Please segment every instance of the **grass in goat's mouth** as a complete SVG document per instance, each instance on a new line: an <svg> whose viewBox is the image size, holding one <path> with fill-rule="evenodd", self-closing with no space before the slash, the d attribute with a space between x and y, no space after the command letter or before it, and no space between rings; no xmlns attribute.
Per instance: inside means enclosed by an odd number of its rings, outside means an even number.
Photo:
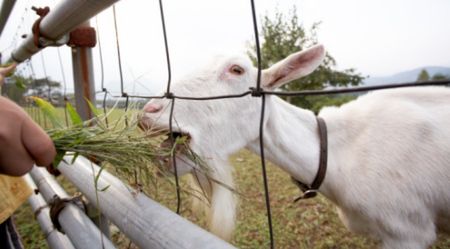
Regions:
<svg viewBox="0 0 450 249"><path fill-rule="evenodd" d="M175 140L176 139L183 136L183 134L180 132L171 132L173 133L168 133L167 135L170 139L172 136ZM187 136L189 135L184 135L186 136Z"/></svg>
<svg viewBox="0 0 450 249"><path fill-rule="evenodd" d="M166 136L167 138L161 143L161 147L170 148L170 147L174 147L176 150L176 152L179 152L184 150L182 149L186 149L190 141L190 136L187 134L186 134L179 132L174 132L170 133L167 133ZM175 142L179 141L178 142L178 143ZM181 140L181 144L180 142Z"/></svg>
<svg viewBox="0 0 450 249"><path fill-rule="evenodd" d="M92 112L97 116L93 119L88 121L82 121L80 117L68 102L66 112L71 124L63 124L55 109L50 103L38 98L33 99L51 123L52 128L45 130L53 141L58 153L54 163L55 167L68 154L73 155L75 160L77 156L83 156L96 161L102 166L112 170L123 179L128 179L140 185L152 185L154 178L164 176L172 176L166 165L162 165L161 158L171 158L179 153L183 153L196 166L197 170L202 170L207 175L208 169L206 165L189 147L189 137L180 132L176 132L168 135L170 142L164 146L164 136L157 135L160 131L147 130L143 131L139 129L139 112L126 112L115 120L110 120L112 111L105 114L91 105ZM163 177L173 183L173 177ZM188 193L188 189L183 189ZM174 139L170 139L172 135Z"/></svg>

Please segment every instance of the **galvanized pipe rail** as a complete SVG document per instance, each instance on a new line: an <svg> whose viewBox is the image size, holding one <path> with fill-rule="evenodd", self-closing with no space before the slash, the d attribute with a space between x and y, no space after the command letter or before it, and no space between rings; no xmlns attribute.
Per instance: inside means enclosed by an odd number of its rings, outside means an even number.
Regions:
<svg viewBox="0 0 450 249"><path fill-rule="evenodd" d="M55 229L50 217L49 212L50 208L40 193L35 193L28 198L28 202L32 209L43 233L48 245L50 249L75 249L75 248L66 235L62 234L56 229ZM37 189L37 187L29 174L24 177L29 186L33 189Z"/></svg>
<svg viewBox="0 0 450 249"><path fill-rule="evenodd" d="M92 17L113 4L119 0L66 0L61 2L44 17L40 23L39 28L41 36L48 42L55 42L55 45L63 45L68 38L67 34L81 24L87 21ZM36 46L34 43L33 33L30 33L19 47L12 52L11 59L17 62L23 62L42 49Z"/></svg>
<svg viewBox="0 0 450 249"><path fill-rule="evenodd" d="M62 228L76 249L96 248L115 249L114 244L103 235L96 225L85 215L85 213L74 204L68 203L60 212L57 218ZM31 177L35 183L47 203L51 203L55 195L59 196L61 198L69 198L69 196L49 173L45 169L34 167L30 172Z"/></svg>
<svg viewBox="0 0 450 249"><path fill-rule="evenodd" d="M175 213L132 188L126 185L117 178L104 170L100 174L95 187L95 179L101 168L87 159L79 156L73 165L63 162L58 166L58 170L81 191L90 202L94 203L98 203L98 209L113 223L134 243L140 248L193 249L216 249L236 248L185 219L175 214ZM66 162L71 162L72 157L66 157ZM98 190L107 188L101 192Z"/></svg>

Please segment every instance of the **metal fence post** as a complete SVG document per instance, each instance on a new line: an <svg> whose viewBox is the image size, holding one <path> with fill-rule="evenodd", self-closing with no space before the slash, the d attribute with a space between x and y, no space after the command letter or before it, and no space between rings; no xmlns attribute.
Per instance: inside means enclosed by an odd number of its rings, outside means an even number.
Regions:
<svg viewBox="0 0 450 249"><path fill-rule="evenodd" d="M86 46L75 44L72 48L72 56L73 74L75 94L75 103L78 114L79 113L83 120L93 119L94 115L88 103L89 100L95 107L96 103L94 74L93 63L92 49ZM88 206L88 215L96 224L105 235L110 238L109 220L104 215L99 212L95 206L89 203ZM79 28L90 28L89 20L78 27Z"/></svg>
<svg viewBox="0 0 450 249"><path fill-rule="evenodd" d="M16 2L16 0L4 0L1 7L0 14L0 37L1 35L9 17Z"/></svg>
<svg viewBox="0 0 450 249"><path fill-rule="evenodd" d="M91 103L95 105L95 84L94 79L93 64L92 49L88 47L76 46L72 48L72 56L73 74L75 94L75 101L77 112L79 113L83 120L87 120L93 118L93 114L86 100L90 101ZM89 22L85 22L78 27L90 27Z"/></svg>

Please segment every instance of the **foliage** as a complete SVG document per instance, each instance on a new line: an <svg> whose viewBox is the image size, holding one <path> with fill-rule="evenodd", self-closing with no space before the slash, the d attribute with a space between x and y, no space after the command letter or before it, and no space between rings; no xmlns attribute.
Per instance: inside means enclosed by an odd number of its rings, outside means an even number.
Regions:
<svg viewBox="0 0 450 249"><path fill-rule="evenodd" d="M438 73L437 73L433 75L431 79L432 80L450 80L450 75L446 75L448 76Z"/></svg>
<svg viewBox="0 0 450 249"><path fill-rule="evenodd" d="M418 81L426 81L430 80L430 77L428 72L426 71L428 70L423 69L419 74L417 80Z"/></svg>
<svg viewBox="0 0 450 249"><path fill-rule="evenodd" d="M52 104L60 106L64 103L63 97L60 90L61 84L60 82L52 80L48 77L40 78L25 77L19 73L15 73L14 75L10 75L8 81L9 83L5 84L2 88L2 94L7 96L14 101L18 103L23 103L23 96L36 96L45 99L49 100Z"/></svg>
<svg viewBox="0 0 450 249"><path fill-rule="evenodd" d="M61 87L61 83L57 81L52 80L48 77L43 78L31 79L29 85L28 84L29 93L30 95L35 96L49 100L52 104L57 105L61 105L64 103L62 94L61 93L59 89Z"/></svg>
<svg viewBox="0 0 450 249"><path fill-rule="evenodd" d="M448 80L450 80L450 75L446 75L439 73L437 73L430 77L430 75L426 69L422 69L418 76L416 81L419 82L428 81L432 80L431 81Z"/></svg>
<svg viewBox="0 0 450 249"><path fill-rule="evenodd" d="M27 86L29 85L30 79L17 74L10 76L10 77L8 81L14 82L12 83L8 83L4 84L1 88L1 94L6 96L17 103L22 103L23 101L23 96L27 91Z"/></svg>
<svg viewBox="0 0 450 249"><path fill-rule="evenodd" d="M106 120L110 114L103 114L96 109L94 105L89 104L96 117L91 120L83 121L70 103L67 103L66 114L72 123L64 125L58 112L49 102L37 97L32 98L48 120L50 120L52 127L46 130L53 142L58 153L54 163L56 167L66 154L73 155L73 160L80 155L99 162L108 164L118 172L125 175L134 176L136 170L140 171L140 176L143 183L148 184L155 173L162 175L170 175L168 168L161 164L161 159L171 157L173 153L183 152L207 173L206 165L189 149L186 137L178 137L172 147L161 147L162 138L155 135L161 131L149 130L144 132L140 131L138 127L139 113L135 113L130 116L128 114L122 115L112 123L108 123Z"/></svg>
<svg viewBox="0 0 450 249"><path fill-rule="evenodd" d="M273 19L268 14L263 18L262 27L260 34L262 39L261 50L261 62L262 68L266 68L283 59L292 53L300 51L317 43L317 33L320 23L315 23L308 32L300 23L295 5L290 11L289 15L287 16L277 10ZM322 64L318 69L308 76L292 82L282 87L282 90L291 91L299 91L309 89L323 89L329 87L336 87L355 86L361 84L364 77L357 73L355 69L336 70L337 62L328 52ZM292 103L307 109L315 108L317 109L320 103L324 103L327 101L317 101L317 98L299 97L286 99ZM253 62L256 64L256 46L251 44L248 53Z"/></svg>
<svg viewBox="0 0 450 249"><path fill-rule="evenodd" d="M31 98L35 103L43 112L46 117L51 121L53 127L58 128L62 128L63 126L62 122L61 122L57 113L55 107L45 100L38 97L31 97Z"/></svg>

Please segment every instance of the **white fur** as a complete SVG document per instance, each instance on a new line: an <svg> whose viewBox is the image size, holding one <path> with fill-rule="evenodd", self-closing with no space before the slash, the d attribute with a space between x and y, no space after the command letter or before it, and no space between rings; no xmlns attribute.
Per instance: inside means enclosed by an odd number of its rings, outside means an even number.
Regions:
<svg viewBox="0 0 450 249"><path fill-rule="evenodd" d="M387 90L370 93L338 108L326 108L318 114L327 122L329 146L327 175L320 189L321 193L337 205L341 219L350 230L369 235L381 241L381 247L387 249L425 249L435 241L437 230L450 233L450 89L438 87ZM174 113L176 129L191 135L191 148L206 160L213 169L212 176L233 188L232 170L228 162L228 156L245 147L259 154L258 130L261 104L261 98L247 96L243 98L202 101L176 100ZM265 137L265 150L267 158L302 182L311 183L317 171L319 154L319 141L315 117L312 112L290 105L277 97L268 95L266 104ZM172 91L178 96L210 96L240 93L255 85L257 72L248 59L241 57L220 58L201 71L174 84ZM310 73L321 61L324 55L323 46L316 46L306 51L294 54L263 72L262 82L263 88L272 90L291 80ZM233 194L222 186L212 183L211 224L212 231L227 239L234 225L236 200ZM166 108L158 112L147 113L143 121L150 125L168 128L168 112ZM229 71L231 65L238 65L246 70L243 75L236 75ZM151 100L147 105L169 105L170 100Z"/></svg>

